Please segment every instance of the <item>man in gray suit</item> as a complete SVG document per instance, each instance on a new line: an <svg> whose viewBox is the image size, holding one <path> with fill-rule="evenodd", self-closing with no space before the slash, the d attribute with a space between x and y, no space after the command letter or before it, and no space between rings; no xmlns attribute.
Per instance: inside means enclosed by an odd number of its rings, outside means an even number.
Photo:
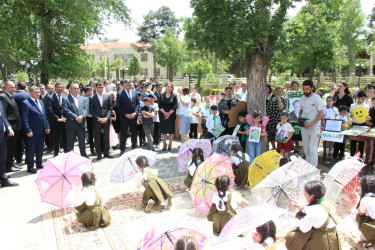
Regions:
<svg viewBox="0 0 375 250"><path fill-rule="evenodd" d="M69 90L70 94L65 98L63 98L62 103L63 112L66 117L66 121L65 125L67 140L67 145L66 147L68 152L73 150L75 138L78 137L78 142L81 156L87 157L85 149L85 121L86 117L89 107L88 100L82 96L78 95L79 89L79 83L73 82L70 86Z"/></svg>
<svg viewBox="0 0 375 250"><path fill-rule="evenodd" d="M93 127L95 147L97 154L97 160L100 160L102 157L101 153L104 153L104 157L113 158L113 157L109 155L109 136L110 122L110 118L112 114L112 102L109 94L104 94L103 91L104 86L102 82L98 82L96 85L96 93L91 97L89 105L90 107L89 109L93 119ZM102 146L102 138L103 140L103 149Z"/></svg>

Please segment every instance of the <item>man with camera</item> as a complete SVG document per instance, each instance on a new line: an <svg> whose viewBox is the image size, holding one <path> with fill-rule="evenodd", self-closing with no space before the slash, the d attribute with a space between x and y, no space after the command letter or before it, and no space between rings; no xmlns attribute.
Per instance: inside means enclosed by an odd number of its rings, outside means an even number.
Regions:
<svg viewBox="0 0 375 250"><path fill-rule="evenodd" d="M318 164L318 147L320 136L320 127L321 121L324 117L323 110L323 100L317 94L313 93L315 86L311 80L305 80L303 83L303 90L304 96L300 100L301 109L300 110L297 122L299 122L301 127L301 131L304 151L307 162L316 167Z"/></svg>

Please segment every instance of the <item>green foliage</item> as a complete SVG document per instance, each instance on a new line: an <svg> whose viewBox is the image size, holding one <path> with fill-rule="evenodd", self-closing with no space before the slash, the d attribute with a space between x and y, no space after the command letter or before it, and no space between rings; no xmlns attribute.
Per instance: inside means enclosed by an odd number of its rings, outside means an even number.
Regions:
<svg viewBox="0 0 375 250"><path fill-rule="evenodd" d="M291 70L288 70L284 72L279 74L277 77L277 85L283 86L286 81L298 81L298 79L296 75L295 74L291 75Z"/></svg>
<svg viewBox="0 0 375 250"><path fill-rule="evenodd" d="M224 89L215 88L213 89L206 89L202 90L201 96L203 97L205 96L209 96L211 91L215 91L217 95L220 91L224 91Z"/></svg>
<svg viewBox="0 0 375 250"><path fill-rule="evenodd" d="M20 71L17 71L17 80L20 81L28 81L28 76L26 72L22 70L18 70Z"/></svg>
<svg viewBox="0 0 375 250"><path fill-rule="evenodd" d="M106 73L105 74L106 66L106 59L102 59L100 60L95 63L94 72L95 76L98 76L102 78L105 77Z"/></svg>
<svg viewBox="0 0 375 250"><path fill-rule="evenodd" d="M80 45L85 43L85 39L102 33L106 22L112 17L117 21L121 22L126 25L129 23L129 11L123 0L95 0L77 1L55 0L23 0L24 8L22 11L23 16L27 13L31 17L33 29L37 32L40 37L39 43L41 51L41 59L38 65L41 75L41 79L42 83L47 83L50 78L74 78L86 75L89 69L90 64ZM87 67L82 70L81 67Z"/></svg>
<svg viewBox="0 0 375 250"><path fill-rule="evenodd" d="M201 51L190 50L187 54L188 55L187 59L187 63L185 65L187 73L194 75L197 77L197 82L196 86L199 93L202 91L201 82L202 77L213 71L214 65L213 67L212 60L213 58L206 54Z"/></svg>
<svg viewBox="0 0 375 250"><path fill-rule="evenodd" d="M27 4L21 0L2 0L0 7L0 25L1 29L0 36L0 68L2 72L2 80L5 81L7 76L5 74L5 68L7 68L9 73L14 69L21 69L19 59L26 58L37 57L37 49L35 46L36 42L35 41L36 34L30 18L30 12L27 8Z"/></svg>
<svg viewBox="0 0 375 250"><path fill-rule="evenodd" d="M134 56L130 59L128 69L128 75L133 76L137 76L137 75L142 73L142 68L136 56Z"/></svg>
<svg viewBox="0 0 375 250"><path fill-rule="evenodd" d="M162 6L156 11L149 11L149 13L144 16L144 22L138 28L138 34L137 34L140 38L139 42L146 43L150 43L154 40L158 40L159 39L166 34L168 28L174 35L179 35L179 20L175 16L174 12L167 6Z"/></svg>
<svg viewBox="0 0 375 250"><path fill-rule="evenodd" d="M156 11L149 11L149 13L144 16L144 20L142 24L138 28L138 32L137 34L140 38L139 42L144 43L153 43L154 40L158 40L165 35L168 28L172 34L178 36L179 32L179 20L175 16L174 12L167 6L162 6ZM156 56L155 51L154 45L149 47L136 47L135 49L140 52L146 50L150 52L154 55L154 60ZM154 63L154 78L157 79L156 61Z"/></svg>
<svg viewBox="0 0 375 250"><path fill-rule="evenodd" d="M122 68L122 64L123 62L122 57L117 57L116 60L110 63L110 69L111 73L112 71L121 70Z"/></svg>
<svg viewBox="0 0 375 250"><path fill-rule="evenodd" d="M169 80L173 82L173 76L174 72L178 70L181 66L185 58L186 54L186 49L185 44L178 39L171 31L167 30L165 36L158 40L153 40L153 45L155 49L157 63L163 66L168 68L169 76Z"/></svg>
<svg viewBox="0 0 375 250"><path fill-rule="evenodd" d="M212 84L213 86L213 88L218 89L220 85L220 80L215 73L211 72L207 74L207 83ZM209 89L207 90L212 90L210 89Z"/></svg>

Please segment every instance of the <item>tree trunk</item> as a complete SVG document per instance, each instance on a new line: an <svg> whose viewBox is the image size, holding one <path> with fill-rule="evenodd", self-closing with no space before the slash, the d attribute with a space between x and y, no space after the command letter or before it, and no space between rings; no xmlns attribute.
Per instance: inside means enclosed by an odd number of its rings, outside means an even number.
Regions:
<svg viewBox="0 0 375 250"><path fill-rule="evenodd" d="M261 111L262 115L266 115L266 91L267 77L268 67L266 63L266 57L258 51L255 54L248 52L246 54L245 64L247 81L247 109L249 114L251 114L256 110ZM265 150L266 140L263 140L262 153Z"/></svg>
<svg viewBox="0 0 375 250"><path fill-rule="evenodd" d="M169 67L169 74L168 78L170 82L173 82L173 73L174 75L173 68L171 67Z"/></svg>
<svg viewBox="0 0 375 250"><path fill-rule="evenodd" d="M309 80L312 80L313 78L316 66L317 65L313 64L310 69L309 76Z"/></svg>
<svg viewBox="0 0 375 250"><path fill-rule="evenodd" d="M2 78L2 79L4 85L7 79L6 70L6 66L4 65L3 67L3 64L0 60L0 67Z"/></svg>
<svg viewBox="0 0 375 250"><path fill-rule="evenodd" d="M198 75L197 79L196 88L199 94L201 94L202 90L201 83L200 85L201 79L202 76Z"/></svg>
<svg viewBox="0 0 375 250"><path fill-rule="evenodd" d="M158 76L157 75L156 60L156 54L154 50L152 53L153 54L153 58L154 70L154 78L156 82Z"/></svg>
<svg viewBox="0 0 375 250"><path fill-rule="evenodd" d="M332 71L332 80L335 84L337 81L337 74L336 69L333 73Z"/></svg>
<svg viewBox="0 0 375 250"><path fill-rule="evenodd" d="M218 58L217 53L215 53L215 57L214 68L214 73L217 74L217 66Z"/></svg>

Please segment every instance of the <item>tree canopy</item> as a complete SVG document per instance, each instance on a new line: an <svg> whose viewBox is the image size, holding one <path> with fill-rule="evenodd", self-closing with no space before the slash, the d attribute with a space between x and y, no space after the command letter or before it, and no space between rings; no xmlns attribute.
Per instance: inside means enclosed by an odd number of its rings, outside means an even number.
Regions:
<svg viewBox="0 0 375 250"><path fill-rule="evenodd" d="M128 75L131 76L137 76L137 75L142 73L142 68L136 56L134 56L130 59L128 69Z"/></svg>

